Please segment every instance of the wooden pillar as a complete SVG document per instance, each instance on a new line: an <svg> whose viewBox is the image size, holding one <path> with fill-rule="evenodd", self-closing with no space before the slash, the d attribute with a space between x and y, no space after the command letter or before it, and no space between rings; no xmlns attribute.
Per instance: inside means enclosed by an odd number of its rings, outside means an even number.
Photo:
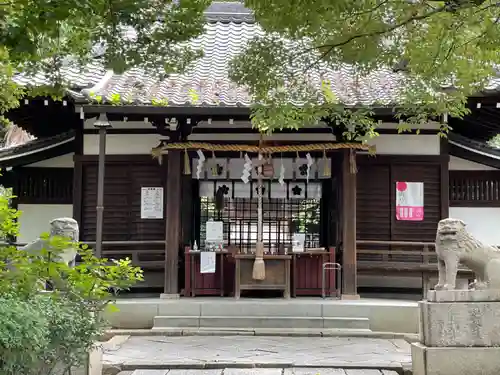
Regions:
<svg viewBox="0 0 500 375"><path fill-rule="evenodd" d="M165 281L163 298L179 297L178 284L178 257L181 238L181 201L182 159L180 150L170 150L167 156L166 201L166 235L165 242L166 246L165 251Z"/></svg>
<svg viewBox="0 0 500 375"><path fill-rule="evenodd" d="M182 237L181 241L184 246L192 246L193 242L194 242L193 229L193 183L191 174L187 175L185 173L182 177L182 190L181 217Z"/></svg>
<svg viewBox="0 0 500 375"><path fill-rule="evenodd" d="M83 138L84 120L80 120L77 125L75 131L75 152L73 158L74 167L73 174L73 189L72 193L73 207L73 217L78 223L80 227L80 236L82 233L82 199L83 177L83 166L82 162L81 155L83 155Z"/></svg>
<svg viewBox="0 0 500 375"><path fill-rule="evenodd" d="M440 155L441 159L440 172L440 191L441 207L440 211L441 215L441 219L448 218L449 216L449 153L448 148L449 144L447 138L440 138Z"/></svg>
<svg viewBox="0 0 500 375"><path fill-rule="evenodd" d="M347 299L355 299L359 298L357 291L357 268L356 245L356 181L357 177L356 170L356 154L355 150L344 150L342 164L342 208L343 248L342 271L343 273L342 298Z"/></svg>

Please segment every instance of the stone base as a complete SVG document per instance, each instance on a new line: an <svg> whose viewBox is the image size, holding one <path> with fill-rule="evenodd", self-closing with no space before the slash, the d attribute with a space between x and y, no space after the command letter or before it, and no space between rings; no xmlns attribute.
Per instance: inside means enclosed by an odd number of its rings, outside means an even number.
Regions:
<svg viewBox="0 0 500 375"><path fill-rule="evenodd" d="M500 302L500 290L441 290L439 291L431 290L427 292L427 301L432 302Z"/></svg>
<svg viewBox="0 0 500 375"><path fill-rule="evenodd" d="M160 299L179 299L180 297L180 295L178 294L169 294L161 293L160 295Z"/></svg>
<svg viewBox="0 0 500 375"><path fill-rule="evenodd" d="M496 375L500 374L500 347L433 347L428 347L419 343L412 343L411 347L413 375Z"/></svg>
<svg viewBox="0 0 500 375"><path fill-rule="evenodd" d="M500 302L430 302L424 301L419 303L421 315L421 342L425 345L432 347L483 347L500 346Z"/></svg>
<svg viewBox="0 0 500 375"><path fill-rule="evenodd" d="M103 370L103 349L101 345L100 345L95 348L89 353L89 370L88 375L101 375Z"/></svg>
<svg viewBox="0 0 500 375"><path fill-rule="evenodd" d="M358 300L360 299L360 295L342 294L341 297L342 300Z"/></svg>
<svg viewBox="0 0 500 375"><path fill-rule="evenodd" d="M103 375L103 347L99 344L89 352L88 361L80 367L73 368L71 372L72 375ZM55 370L54 374L59 374L59 372Z"/></svg>

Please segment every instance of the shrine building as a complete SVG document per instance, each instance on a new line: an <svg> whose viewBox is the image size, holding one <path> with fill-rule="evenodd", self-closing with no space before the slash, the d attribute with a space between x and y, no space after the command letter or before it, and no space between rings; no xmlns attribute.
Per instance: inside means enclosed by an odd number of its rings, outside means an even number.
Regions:
<svg viewBox="0 0 500 375"><path fill-rule="evenodd" d="M449 216L464 220L473 234L486 243L500 246L500 152L485 143L500 130L500 87L493 81L488 91L468 100L472 112L463 119L447 119L452 130L447 139L437 136L443 119L421 125L420 132L399 133L391 104L397 101L398 73L383 70L356 83L348 66L331 72L332 92L348 104L372 104L380 135L366 144L343 140L344 128L326 121L297 130L276 131L271 135L261 135L251 127L249 94L228 79L228 63L260 29L249 12L230 3L214 3L207 11L206 33L191 42L194 47L204 47L204 54L185 75L174 75L163 81L155 81L137 69L114 75L95 62L80 72L69 66L62 71L72 87L61 103L48 98L28 98L6 116L37 138L29 142L0 150L0 166L3 170L2 185L14 189L13 206L21 210L19 244L30 242L47 230L49 220L59 217L74 217L80 225L80 240L95 246L99 225L97 218L100 145L105 137L102 243L102 256L109 258L129 258L145 271L145 281L137 288L182 296L304 296L339 295L355 299L361 294L398 294L421 293L437 275L434 241L438 221ZM265 277L259 281L251 277L257 240L264 244ZM44 76L31 78L21 76L16 79L26 85L45 85ZM111 96L132 98L131 104L112 105ZM467 270L461 270L458 277L465 282L472 277ZM189 91L196 90L200 100L193 104ZM90 97L92 92L104 99L99 105ZM160 99L168 99L168 106L154 105Z"/></svg>

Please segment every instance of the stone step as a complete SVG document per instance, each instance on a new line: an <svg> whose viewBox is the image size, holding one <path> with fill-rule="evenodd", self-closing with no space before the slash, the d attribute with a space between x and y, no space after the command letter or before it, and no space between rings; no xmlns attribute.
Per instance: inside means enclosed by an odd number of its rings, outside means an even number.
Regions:
<svg viewBox="0 0 500 375"><path fill-rule="evenodd" d="M330 317L326 318L320 317L300 317L278 316L267 317L249 316L204 316L200 317L182 316L156 316L154 319L154 328L173 328L177 327L198 328L299 328L303 328L318 329L322 328L333 329L370 329L370 323L369 318L353 317Z"/></svg>
<svg viewBox="0 0 500 375"><path fill-rule="evenodd" d="M280 375L284 373L284 375L315 375L319 374L326 375L398 375L397 371L387 370L371 369L329 368L288 368L284 369L278 367L274 368L236 368L214 369L191 369L187 370L183 369L139 369L132 372L121 372L117 375L223 375Z"/></svg>

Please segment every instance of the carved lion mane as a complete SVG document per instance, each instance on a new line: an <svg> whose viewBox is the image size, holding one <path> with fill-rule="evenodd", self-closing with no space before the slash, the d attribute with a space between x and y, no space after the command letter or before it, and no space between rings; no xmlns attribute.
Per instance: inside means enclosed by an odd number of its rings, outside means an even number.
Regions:
<svg viewBox="0 0 500 375"><path fill-rule="evenodd" d="M445 247L447 251L453 251L460 254L472 252L476 249L485 247L484 244L467 231L466 225L463 221L458 219L449 218L439 221L438 226L436 240L436 248L441 247Z"/></svg>

